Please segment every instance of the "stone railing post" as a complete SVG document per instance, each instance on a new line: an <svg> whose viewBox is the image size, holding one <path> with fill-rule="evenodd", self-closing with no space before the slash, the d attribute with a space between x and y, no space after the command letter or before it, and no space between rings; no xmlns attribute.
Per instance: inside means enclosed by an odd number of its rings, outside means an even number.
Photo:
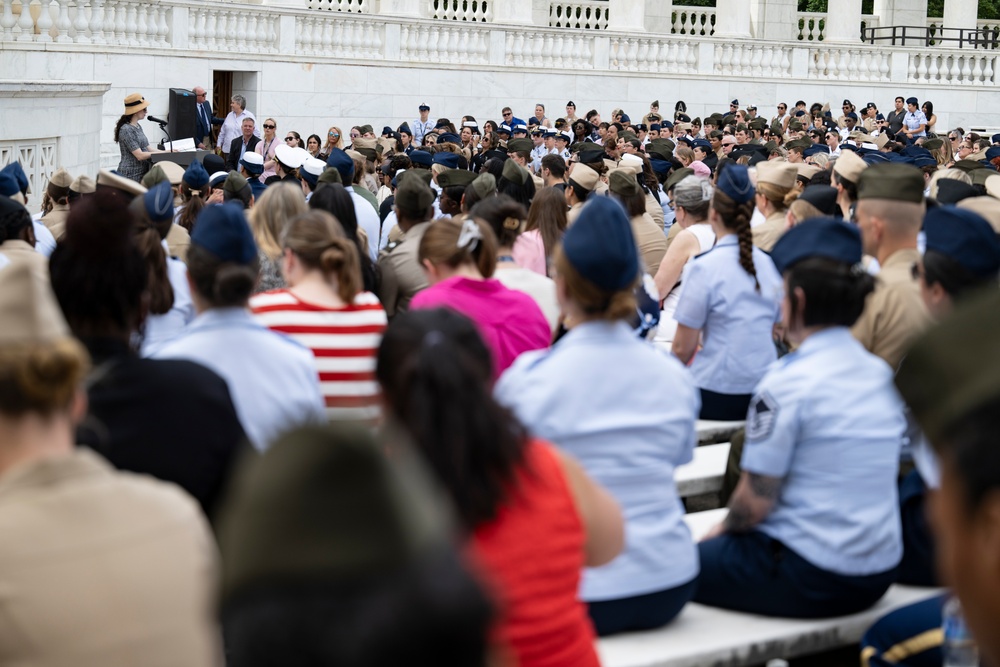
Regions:
<svg viewBox="0 0 1000 667"><path fill-rule="evenodd" d="M426 3L421 0L381 0L379 4L379 14L406 17L419 18L425 16L422 10Z"/></svg>
<svg viewBox="0 0 1000 667"><path fill-rule="evenodd" d="M187 49L190 43L189 32L189 22L190 16L188 6L173 6L169 28L169 38L168 42L171 47L178 49Z"/></svg>
<svg viewBox="0 0 1000 667"><path fill-rule="evenodd" d="M761 39L783 41L792 41L797 39L798 32L797 17L797 0L745 0L748 1L752 28L751 32L754 37ZM717 13L717 21L721 19L721 8Z"/></svg>
<svg viewBox="0 0 1000 667"><path fill-rule="evenodd" d="M609 0L609 14L608 29L618 31L645 31L645 0Z"/></svg>
<svg viewBox="0 0 1000 667"><path fill-rule="evenodd" d="M646 29L652 33L662 35L670 35L672 28L672 14L674 9L672 0L645 0L645 6L644 8Z"/></svg>

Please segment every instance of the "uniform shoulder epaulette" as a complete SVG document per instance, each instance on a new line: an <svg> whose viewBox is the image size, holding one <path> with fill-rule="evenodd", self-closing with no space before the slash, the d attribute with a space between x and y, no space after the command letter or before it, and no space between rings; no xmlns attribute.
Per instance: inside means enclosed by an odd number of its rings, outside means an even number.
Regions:
<svg viewBox="0 0 1000 667"><path fill-rule="evenodd" d="M389 243L384 247L384 252L390 253L403 242L399 241L394 241Z"/></svg>

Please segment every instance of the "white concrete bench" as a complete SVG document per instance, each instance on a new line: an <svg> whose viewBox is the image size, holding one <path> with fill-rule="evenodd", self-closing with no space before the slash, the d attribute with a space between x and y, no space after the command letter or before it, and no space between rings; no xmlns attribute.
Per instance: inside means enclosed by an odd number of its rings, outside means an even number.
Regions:
<svg viewBox="0 0 1000 667"><path fill-rule="evenodd" d="M733 433L745 426L745 420L731 421L701 420L696 420L696 430L698 434L699 443L704 444L716 443L729 441Z"/></svg>
<svg viewBox="0 0 1000 667"><path fill-rule="evenodd" d="M724 610L693 603L688 604L677 619L663 629L619 635L599 640L598 648L603 667L702 667L708 665L723 665L733 667L761 664L772 658L795 658L857 643L865 630L883 615L900 607L938 595L942 589L894 585L873 608L854 615L829 619L807 620L772 618ZM724 518L727 510L723 509L688 514L685 518L696 540Z"/></svg>
<svg viewBox="0 0 1000 667"><path fill-rule="evenodd" d="M677 468L675 474L675 481L679 496L683 498L700 494L720 491L727 464L730 448L730 443L720 443L722 444L704 445L695 448L693 460L689 463Z"/></svg>

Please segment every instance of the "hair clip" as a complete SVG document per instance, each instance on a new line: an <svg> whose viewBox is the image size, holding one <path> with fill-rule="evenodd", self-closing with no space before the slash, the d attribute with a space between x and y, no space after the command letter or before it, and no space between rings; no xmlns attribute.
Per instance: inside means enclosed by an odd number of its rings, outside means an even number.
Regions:
<svg viewBox="0 0 1000 667"><path fill-rule="evenodd" d="M507 217L503 223L503 228L511 230L519 229L521 225L521 221L517 218L513 217Z"/></svg>
<svg viewBox="0 0 1000 667"><path fill-rule="evenodd" d="M482 237L481 231L477 223L472 218L467 218L463 223L457 245L459 249L465 249L470 252L474 251Z"/></svg>

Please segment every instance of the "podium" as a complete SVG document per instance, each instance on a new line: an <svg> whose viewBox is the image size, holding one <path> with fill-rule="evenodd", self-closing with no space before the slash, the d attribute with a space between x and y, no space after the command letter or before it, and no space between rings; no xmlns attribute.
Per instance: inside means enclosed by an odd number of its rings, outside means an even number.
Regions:
<svg viewBox="0 0 1000 667"><path fill-rule="evenodd" d="M153 164L166 161L175 163L184 167L189 166L194 160L203 161L204 156L212 153L212 151L204 150L197 150L193 151L184 151L160 153L152 153L151 160Z"/></svg>

